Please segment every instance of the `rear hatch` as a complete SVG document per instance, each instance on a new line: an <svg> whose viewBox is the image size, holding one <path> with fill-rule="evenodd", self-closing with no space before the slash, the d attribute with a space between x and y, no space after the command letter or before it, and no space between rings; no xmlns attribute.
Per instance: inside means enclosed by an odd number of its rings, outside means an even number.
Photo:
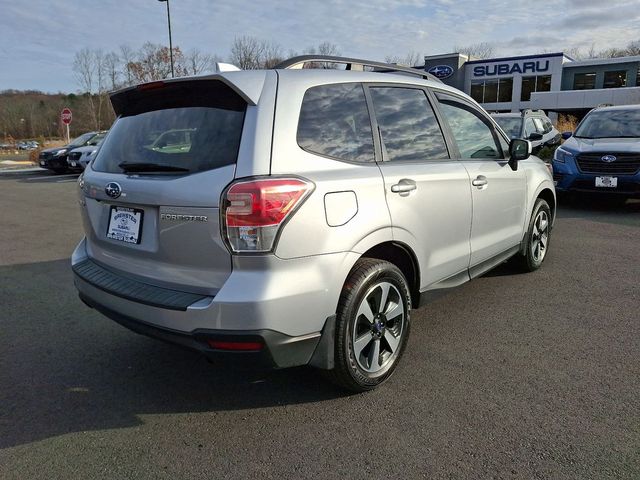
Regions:
<svg viewBox="0 0 640 480"><path fill-rule="evenodd" d="M154 83L116 93L112 99L117 118L91 166L85 171L83 190L83 218L89 257L115 272L150 284L182 291L214 295L231 273L231 256L221 237L218 210L221 192L234 178L247 104L241 96L221 80L211 79L193 80Z"/></svg>

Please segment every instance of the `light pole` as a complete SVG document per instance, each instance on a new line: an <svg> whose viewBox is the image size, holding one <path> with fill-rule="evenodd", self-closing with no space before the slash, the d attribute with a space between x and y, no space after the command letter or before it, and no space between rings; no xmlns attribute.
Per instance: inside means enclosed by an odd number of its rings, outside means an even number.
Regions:
<svg viewBox="0 0 640 480"><path fill-rule="evenodd" d="M169 0L157 0L160 2L166 2L167 10L168 25L170 54L171 73L172 79L174 76L174 65L173 58L172 41L171 30L170 11Z"/></svg>

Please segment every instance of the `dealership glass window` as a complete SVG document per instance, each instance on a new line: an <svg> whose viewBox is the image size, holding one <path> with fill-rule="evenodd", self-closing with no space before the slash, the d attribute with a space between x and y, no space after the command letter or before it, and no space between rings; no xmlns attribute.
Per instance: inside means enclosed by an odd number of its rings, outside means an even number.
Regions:
<svg viewBox="0 0 640 480"><path fill-rule="evenodd" d="M390 87L376 87L370 89L376 118L378 122L386 160L395 161L423 161L449 159L449 155L443 135L432 108L423 90L417 89Z"/></svg>
<svg viewBox="0 0 640 480"><path fill-rule="evenodd" d="M473 99L479 103L483 103L484 83L483 81L472 81L471 86L471 90L470 95Z"/></svg>
<svg viewBox="0 0 640 480"><path fill-rule="evenodd" d="M499 79L498 92L498 102L511 102L512 100L513 80L512 76L507 78L503 78Z"/></svg>
<svg viewBox="0 0 640 480"><path fill-rule="evenodd" d="M484 87L484 103L496 103L498 98L498 79L492 80L486 80Z"/></svg>
<svg viewBox="0 0 640 480"><path fill-rule="evenodd" d="M574 81L573 88L574 90L593 89L595 88L596 77L596 73L579 73L574 75Z"/></svg>
<svg viewBox="0 0 640 480"><path fill-rule="evenodd" d="M535 91L538 92L546 92L551 91L551 76L549 75L545 75L541 76L537 76L536 79L536 87Z"/></svg>
<svg viewBox="0 0 640 480"><path fill-rule="evenodd" d="M471 89L470 96L479 103L511 102L512 98L513 80L512 76L507 78L494 79L483 81L473 81L471 84Z"/></svg>
<svg viewBox="0 0 640 480"><path fill-rule="evenodd" d="M551 90L551 75L543 75L541 76L534 76L522 77L521 101L530 101L531 97L531 93L536 92L545 92Z"/></svg>
<svg viewBox="0 0 640 480"><path fill-rule="evenodd" d="M620 88L626 86L627 77L627 73L624 69L620 71L610 71L604 73L604 81L603 88Z"/></svg>

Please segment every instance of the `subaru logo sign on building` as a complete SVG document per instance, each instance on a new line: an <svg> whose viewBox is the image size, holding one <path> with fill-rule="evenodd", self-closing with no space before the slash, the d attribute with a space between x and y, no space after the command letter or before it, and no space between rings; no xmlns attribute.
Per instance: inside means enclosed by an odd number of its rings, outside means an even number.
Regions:
<svg viewBox="0 0 640 480"><path fill-rule="evenodd" d="M453 75L454 70L451 66L445 65L438 65L430 68L427 72L431 74L440 79L445 79Z"/></svg>

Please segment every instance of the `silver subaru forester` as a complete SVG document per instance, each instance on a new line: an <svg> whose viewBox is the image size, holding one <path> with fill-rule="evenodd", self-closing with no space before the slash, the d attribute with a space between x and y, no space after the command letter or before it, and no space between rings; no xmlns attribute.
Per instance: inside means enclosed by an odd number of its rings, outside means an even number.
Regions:
<svg viewBox="0 0 640 480"><path fill-rule="evenodd" d="M459 285L510 259L529 272L540 267L548 250L556 203L552 176L544 163L531 155L527 140L510 140L474 100L420 71L353 59L300 57L271 70L222 72L214 75L153 82L115 92L111 98L117 117L97 156L78 181L85 236L72 255L72 267L79 296L88 305L134 331L195 349L215 360L280 368L308 364L324 370L338 385L357 391L371 390L391 376L408 342L411 310L445 290ZM328 60L344 69L300 68Z"/></svg>

